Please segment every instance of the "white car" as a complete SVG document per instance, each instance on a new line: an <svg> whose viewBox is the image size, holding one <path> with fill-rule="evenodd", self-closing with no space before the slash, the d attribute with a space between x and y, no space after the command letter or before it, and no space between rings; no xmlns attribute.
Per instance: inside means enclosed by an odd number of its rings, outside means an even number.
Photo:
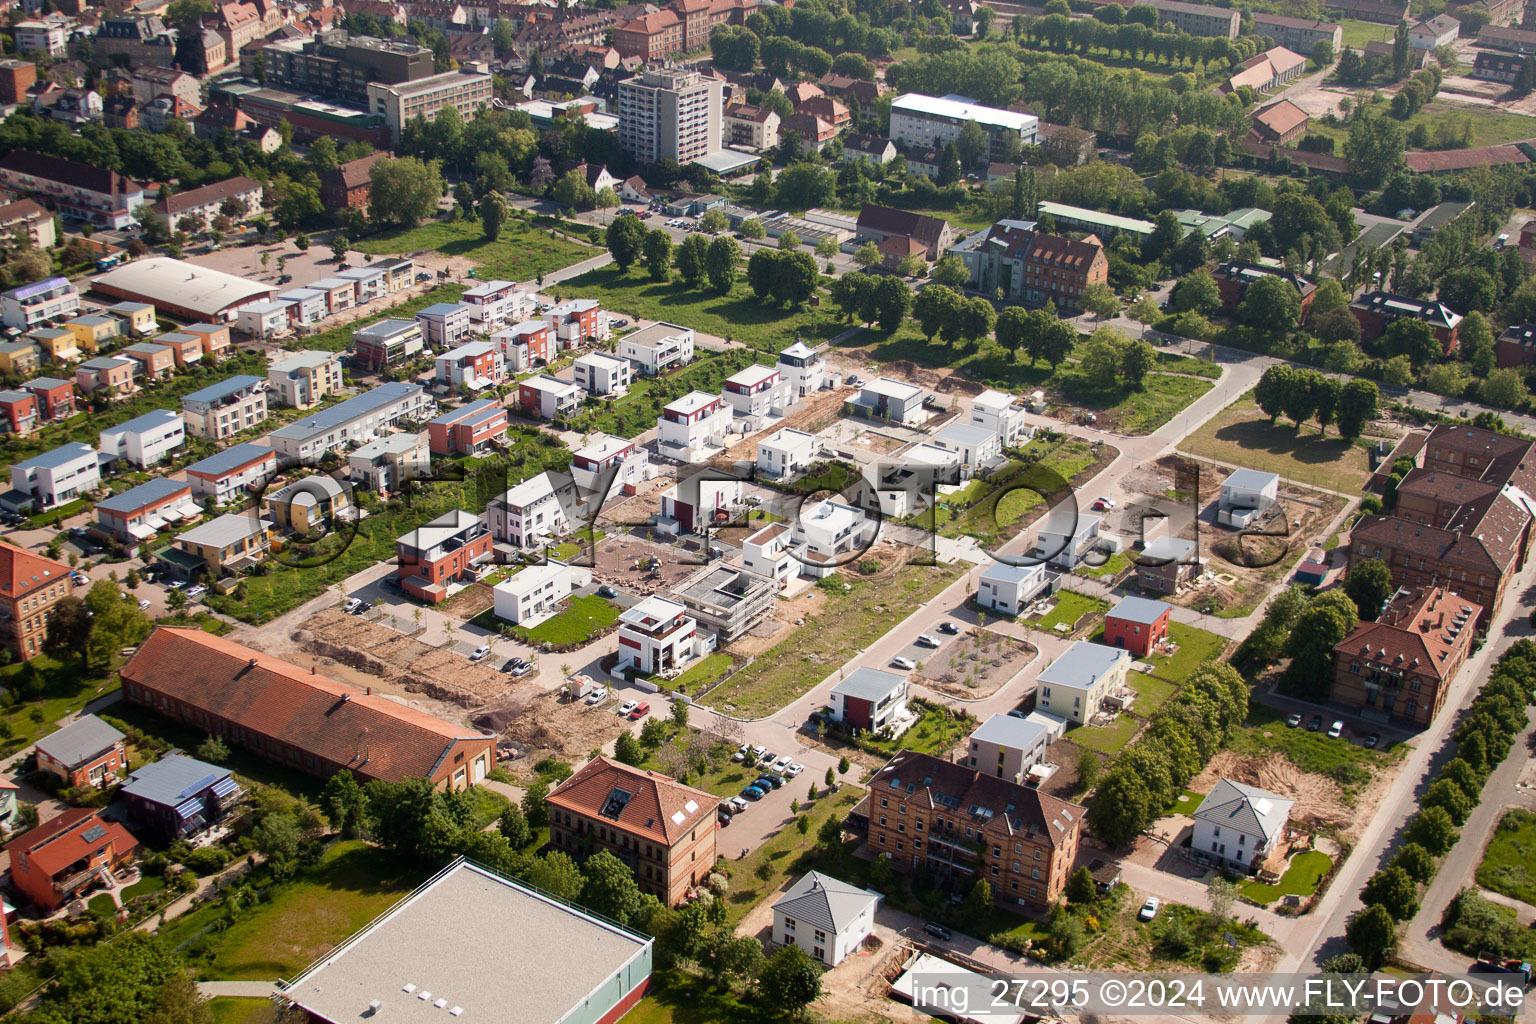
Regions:
<svg viewBox="0 0 1536 1024"><path fill-rule="evenodd" d="M151 602L146 599L141 599L138 603L139 610L146 610L151 607Z"/></svg>
<svg viewBox="0 0 1536 1024"><path fill-rule="evenodd" d="M196 585L186 591L188 598L193 599L199 597L207 592L207 587L202 585Z"/></svg>
<svg viewBox="0 0 1536 1024"><path fill-rule="evenodd" d="M1341 737L1344 728L1344 724L1342 720L1335 720L1329 728L1327 732L1327 737L1336 739Z"/></svg>
<svg viewBox="0 0 1536 1024"><path fill-rule="evenodd" d="M634 711L638 706L638 702L634 701L628 701L621 705L616 713L620 715L626 717Z"/></svg>
<svg viewBox="0 0 1536 1024"><path fill-rule="evenodd" d="M170 583L167 589L172 591L184 588L187 584L183 581L178 580Z"/></svg>
<svg viewBox="0 0 1536 1024"><path fill-rule="evenodd" d="M355 614L362 605L361 599L353 597L345 601L344 610L346 614Z"/></svg>
<svg viewBox="0 0 1536 1024"><path fill-rule="evenodd" d="M481 645L474 650L469 657L472 662L479 661L486 657L490 654L490 647L486 645Z"/></svg>
<svg viewBox="0 0 1536 1024"><path fill-rule="evenodd" d="M925 634L920 634L914 642L919 646L930 648L938 648L940 645L940 641L931 635Z"/></svg>
<svg viewBox="0 0 1536 1024"><path fill-rule="evenodd" d="M805 769L805 765L797 762L788 765L783 773L790 778L798 777Z"/></svg>
<svg viewBox="0 0 1536 1024"><path fill-rule="evenodd" d="M1147 899L1138 912L1138 918L1143 921L1152 921L1156 916L1160 907L1160 901L1158 897L1152 896Z"/></svg>
<svg viewBox="0 0 1536 1024"><path fill-rule="evenodd" d="M791 757L785 756L776 760L771 766L771 770L777 773L782 774L786 773L789 766L793 763Z"/></svg>
<svg viewBox="0 0 1536 1024"><path fill-rule="evenodd" d="M761 745L755 745L750 748L750 752L754 761L762 757L767 752L765 747Z"/></svg>
<svg viewBox="0 0 1536 1024"><path fill-rule="evenodd" d="M916 663L911 659L901 656L892 658L890 664L893 666L901 669L910 671L916 669Z"/></svg>
<svg viewBox="0 0 1536 1024"><path fill-rule="evenodd" d="M599 689L586 696L584 703L591 706L599 704L608 697L606 689Z"/></svg>

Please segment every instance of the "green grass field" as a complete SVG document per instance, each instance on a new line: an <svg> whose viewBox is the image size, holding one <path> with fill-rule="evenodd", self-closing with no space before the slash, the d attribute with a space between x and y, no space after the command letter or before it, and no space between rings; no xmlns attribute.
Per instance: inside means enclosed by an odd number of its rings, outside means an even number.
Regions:
<svg viewBox="0 0 1536 1024"><path fill-rule="evenodd" d="M1059 488L1058 478L1068 481L1101 462L1101 451L1081 441L1067 438L1051 444L1041 442L1031 445L1029 452L1038 453L1036 463L1010 461L986 477L973 479L965 488L942 500L940 507L924 511L913 520L919 526L931 529L936 521L940 535L947 537L970 536L990 545L1012 536L1021 522L1034 510L1046 504L1040 490L1049 492Z"/></svg>
<svg viewBox="0 0 1536 1024"><path fill-rule="evenodd" d="M357 331L366 325L388 318L413 319L417 311L433 304L445 302L457 302L466 288L458 284L445 284L433 288L420 295L364 318L307 336L295 344L297 348L333 351L343 351L349 348Z"/></svg>
<svg viewBox="0 0 1536 1024"><path fill-rule="evenodd" d="M551 237L551 232L537 229L518 219L507 221L496 241L487 243L479 221L433 221L413 228L376 235L355 243L354 248L365 253L387 255L426 249L476 262L490 277L515 281L525 281L598 254L602 250L574 242L562 235Z"/></svg>
<svg viewBox="0 0 1536 1024"><path fill-rule="evenodd" d="M1386 24L1350 19L1340 19L1335 21L1342 26L1343 46L1363 51L1367 42L1373 41L1390 42L1393 36L1394 27Z"/></svg>
<svg viewBox="0 0 1536 1024"><path fill-rule="evenodd" d="M1139 672L1131 672L1128 676L1128 684L1138 695L1133 707L1136 713L1144 717L1149 716L1177 692L1178 687L1174 684Z"/></svg>
<svg viewBox="0 0 1536 1024"><path fill-rule="evenodd" d="M514 626L511 632L519 639L528 643L571 644L584 642L616 621L621 610L618 605L596 595L585 595L571 598L569 606L565 611L529 629Z"/></svg>
<svg viewBox="0 0 1536 1024"><path fill-rule="evenodd" d="M1536 813L1519 808L1509 810L1500 821L1477 870L1476 881L1485 888L1536 907Z"/></svg>
<svg viewBox="0 0 1536 1024"><path fill-rule="evenodd" d="M1094 750L1112 757L1129 743L1138 730L1140 723L1132 715L1121 713L1109 726L1083 726L1070 730L1065 738L1077 746Z"/></svg>
<svg viewBox="0 0 1536 1024"><path fill-rule="evenodd" d="M706 656L673 680L652 679L665 689L697 694L702 690L715 682L731 670L735 662L731 655L722 653L715 653Z"/></svg>
<svg viewBox="0 0 1536 1024"><path fill-rule="evenodd" d="M1131 566L1130 558L1125 553L1117 552L1109 555L1102 565L1092 565L1085 562L1072 571L1077 574L1092 578L1107 580L1112 579Z"/></svg>
<svg viewBox="0 0 1536 1024"><path fill-rule="evenodd" d="M693 390L715 393L720 392L724 379L754 363L754 353L738 349L727 352L701 353L689 366L662 378L644 377L636 379L624 396L580 411L571 418L571 429L581 432L604 432L629 439L653 427L664 406Z"/></svg>
<svg viewBox="0 0 1536 1024"><path fill-rule="evenodd" d="M1311 850L1293 856L1278 883L1273 885L1251 881L1240 886L1243 895L1257 903L1266 904L1273 902L1284 895L1309 896L1315 892L1322 879L1332 867L1332 859L1322 851Z"/></svg>
<svg viewBox="0 0 1536 1024"><path fill-rule="evenodd" d="M1235 730L1228 747L1236 753L1257 756L1273 753L1282 754L1303 771L1328 776L1347 788L1360 785L1370 780L1376 769L1402 752L1399 744L1393 744L1385 749L1373 751L1343 739L1329 739L1323 731L1311 732L1303 726L1292 728L1285 724L1286 715L1267 705L1255 702L1250 705L1248 721Z"/></svg>
<svg viewBox="0 0 1536 1024"><path fill-rule="evenodd" d="M1069 384L1063 392L1068 399L1083 408L1093 410L1098 418L1096 426L1134 436L1149 434L1166 423L1213 387L1212 381L1204 378L1153 372L1146 377L1143 391L1127 391L1121 389L1105 394L1076 389Z"/></svg>
<svg viewBox="0 0 1536 1024"><path fill-rule="evenodd" d="M212 1024L269 1024L273 1019L273 1009L270 1000L257 998L215 997L208 1004L212 1019Z"/></svg>
<svg viewBox="0 0 1536 1024"><path fill-rule="evenodd" d="M1057 625L1064 623L1075 629L1082 618L1089 615L1108 611L1110 606L1107 602L1097 598L1062 589L1054 597L1055 607L1046 615L1030 624L1045 631L1054 631Z"/></svg>
<svg viewBox="0 0 1536 1024"><path fill-rule="evenodd" d="M1169 634L1179 648L1173 655L1153 654L1144 659L1153 667L1153 674L1161 678L1176 683L1181 683L1199 666L1209 660L1213 660L1225 648L1227 641L1225 637L1180 622L1170 621Z"/></svg>
<svg viewBox="0 0 1536 1024"><path fill-rule="evenodd" d="M1361 489L1371 476L1366 448L1332 434L1320 435L1314 422L1297 429L1284 417L1272 424L1257 407L1250 391L1227 407L1178 445L1182 452L1280 475L1285 478L1336 490L1353 492Z"/></svg>

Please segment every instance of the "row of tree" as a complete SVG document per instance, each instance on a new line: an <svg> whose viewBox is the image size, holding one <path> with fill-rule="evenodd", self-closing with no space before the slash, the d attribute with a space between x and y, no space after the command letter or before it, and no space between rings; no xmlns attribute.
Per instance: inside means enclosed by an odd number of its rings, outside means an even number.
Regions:
<svg viewBox="0 0 1536 1024"><path fill-rule="evenodd" d="M1254 389L1254 401L1273 424L1283 415L1291 419L1298 430L1309 420L1315 420L1324 435L1329 424L1335 424L1341 437L1351 440L1358 437L1366 425L1379 414L1379 390L1375 382L1357 378L1346 382L1314 369L1293 367L1284 363L1276 363L1266 369ZM1278 277L1266 277L1252 287L1272 281L1293 295L1294 289Z"/></svg>
<svg viewBox="0 0 1536 1024"><path fill-rule="evenodd" d="M621 271L626 271L638 261L642 262L653 281L666 282L674 266L689 287L700 287L706 282L715 292L728 292L736 283L741 255L740 247L733 238L722 235L711 238L699 233L690 234L681 245L674 246L669 235L663 230L648 230L637 216L624 215L615 218L606 231L606 246ZM810 268L814 278L815 267L813 261Z"/></svg>

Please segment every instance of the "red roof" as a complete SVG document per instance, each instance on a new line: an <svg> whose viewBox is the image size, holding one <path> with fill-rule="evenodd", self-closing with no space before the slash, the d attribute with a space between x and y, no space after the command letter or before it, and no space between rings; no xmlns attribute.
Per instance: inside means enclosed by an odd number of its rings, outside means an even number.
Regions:
<svg viewBox="0 0 1536 1024"><path fill-rule="evenodd" d="M622 830L673 846L701 822L716 827L713 820L718 800L709 793L687 786L660 772L639 769L600 756L588 762L549 794L548 804L591 817L607 818ZM611 796L619 789L627 795L616 813L603 813L612 805Z"/></svg>
<svg viewBox="0 0 1536 1024"><path fill-rule="evenodd" d="M1445 677L1450 669L1458 665L1457 652L1470 646L1482 608L1479 604L1436 587L1416 591L1399 590L1383 610L1377 621L1362 623L1334 648L1337 653L1352 658L1359 658L1392 669Z"/></svg>
<svg viewBox="0 0 1536 1024"><path fill-rule="evenodd" d="M1452 171L1481 166L1491 166L1529 163L1529 157L1517 144L1506 144L1469 149L1428 152L1411 152L1404 155L1404 164L1411 171L1422 173Z"/></svg>
<svg viewBox="0 0 1536 1024"><path fill-rule="evenodd" d="M33 866L51 878L76 862L109 847L115 847L122 852L138 846L136 839L120 824L103 819L99 811L86 808L72 808L34 829L20 836L7 845L8 852L24 851Z"/></svg>
<svg viewBox="0 0 1536 1024"><path fill-rule="evenodd" d="M0 596L14 599L61 580L70 587L70 568L65 564L42 557L0 540Z"/></svg>

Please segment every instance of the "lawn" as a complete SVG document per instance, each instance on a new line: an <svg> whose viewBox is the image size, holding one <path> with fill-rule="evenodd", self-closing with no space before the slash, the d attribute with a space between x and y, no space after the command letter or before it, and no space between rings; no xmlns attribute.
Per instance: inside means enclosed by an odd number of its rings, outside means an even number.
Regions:
<svg viewBox="0 0 1536 1024"><path fill-rule="evenodd" d="M269 899L248 910L221 932L217 927L225 912L222 906L210 905L180 917L161 932L175 946L206 938L204 929L213 929L198 975L205 980L269 980L292 977L396 902L424 879L421 870L401 867L397 857L361 842L342 842L329 847L315 866L304 870L292 881L275 884Z"/></svg>
<svg viewBox="0 0 1536 1024"><path fill-rule="evenodd" d="M775 353L800 338L812 345L827 340L847 328L836 321L829 307L797 309L759 302L747 287L744 272L729 293L720 293L708 288L691 288L679 278L666 283L653 282L638 265L627 273L612 265L595 269L547 290L561 299L580 297L601 299L604 308L637 317L683 324L696 330L746 344L756 350Z"/></svg>
<svg viewBox="0 0 1536 1024"><path fill-rule="evenodd" d="M125 904L136 897L153 894L161 891L166 887L163 878L159 876L145 875L135 882L124 888L120 894L120 898Z"/></svg>
<svg viewBox="0 0 1536 1024"><path fill-rule="evenodd" d="M1265 904L1272 903L1283 895L1310 896L1315 892L1322 879L1332 867L1332 859L1322 851L1311 850L1293 856L1278 883L1273 885L1252 881L1242 884L1241 889L1244 896L1256 903Z"/></svg>
<svg viewBox="0 0 1536 1024"><path fill-rule="evenodd" d="M595 594L573 597L565 611L529 629L521 627L509 627L512 634L525 643L573 644L584 643L597 633L613 625L621 611L619 606Z"/></svg>
<svg viewBox="0 0 1536 1024"><path fill-rule="evenodd" d="M215 997L208 1004L212 1017L212 1024L268 1024L273 1020L272 1011L272 1004L268 999L256 998Z"/></svg>
<svg viewBox="0 0 1536 1024"><path fill-rule="evenodd" d="M1292 728L1285 725L1286 714L1256 701L1251 703L1247 722L1235 730L1228 748L1241 755L1261 756L1271 753L1280 753L1303 771L1328 776L1346 788L1362 785L1371 779L1378 768L1400 755L1403 747L1393 743L1383 750L1372 751L1343 739L1329 739L1323 731L1311 732L1303 727Z"/></svg>
<svg viewBox="0 0 1536 1024"><path fill-rule="evenodd" d="M733 927L766 896L777 889L788 877L802 873L796 865L800 855L816 846L819 827L830 816L844 817L864 793L857 787L842 783L835 794L821 796L801 812L810 818L808 833L801 835L796 827L787 825L743 859L731 858L730 851L734 848L727 829L718 839L720 852L730 860L730 890L726 898L728 905L728 926ZM758 868L767 864L766 878L758 878Z"/></svg>
<svg viewBox="0 0 1536 1024"><path fill-rule="evenodd" d="M747 350L735 350L728 352L699 354L690 366L662 378L641 377L635 380L624 397L582 409L570 419L571 430L581 432L603 432L628 438L653 428L664 405L694 390L713 394L719 392L726 378L754 363L756 354Z"/></svg>
<svg viewBox="0 0 1536 1024"><path fill-rule="evenodd" d="M465 289L461 284L444 284L429 290L421 295L361 319L343 324L305 337L298 343L302 348L332 351L345 351L350 347L354 336L359 329L372 323L388 318L413 319L417 311L433 304L447 302L457 302Z"/></svg>
<svg viewBox="0 0 1536 1024"><path fill-rule="evenodd" d="M1177 685L1139 672L1133 672L1128 677L1129 686L1138 694L1133 706L1136 713L1147 718L1177 692Z"/></svg>
<svg viewBox="0 0 1536 1024"><path fill-rule="evenodd" d="M533 227L516 218L508 221L494 242L486 241L480 221L432 221L414 228L380 234L355 243L354 248L365 253L388 255L425 249L475 262L486 272L479 276L516 281L526 281L598 254L600 250Z"/></svg>
<svg viewBox="0 0 1536 1024"><path fill-rule="evenodd" d="M730 654L715 653L707 656L685 671L674 680L664 680L656 677L651 680L667 690L698 694L727 674L735 664L735 660Z"/></svg>
<svg viewBox="0 0 1536 1024"><path fill-rule="evenodd" d="M828 595L825 605L787 638L761 654L711 694L711 703L721 709L747 718L772 714L812 688L851 656L866 649L919 606L950 585L963 571L957 566L907 566L900 570L894 579L866 580L835 575L819 583Z"/></svg>
<svg viewBox="0 0 1536 1024"><path fill-rule="evenodd" d="M1339 18L1334 21L1342 26L1342 42L1344 47L1360 50L1364 49L1367 42L1374 41L1391 42L1393 36L1394 26L1366 21Z"/></svg>
<svg viewBox="0 0 1536 1024"><path fill-rule="evenodd" d="M918 720L897 738L888 740L865 739L861 746L878 750L888 757L893 756L902 749L934 755L947 760L953 747L980 724L966 712L956 713L944 706L918 699L911 702L910 707L918 712Z"/></svg>
<svg viewBox="0 0 1536 1024"><path fill-rule="evenodd" d="M1109 555L1102 565L1092 565L1085 563L1079 565L1074 572L1088 577L1107 580L1115 578L1122 572L1131 567L1130 557L1120 551Z"/></svg>
<svg viewBox="0 0 1536 1024"><path fill-rule="evenodd" d="M946 537L970 536L988 545L999 543L1015 534L1031 512L1045 505L1048 494L1051 501L1061 501L1061 486L1109 461L1111 449L1093 447L1079 440L1064 438L1055 442L1038 442L1028 449L1035 461L1011 460L987 477L974 479L963 489L939 501L937 509L926 509L912 520L916 525L931 530L936 519L940 534Z"/></svg>
<svg viewBox="0 0 1536 1024"><path fill-rule="evenodd" d="M1128 744L1137 732L1140 723L1133 715L1121 713L1109 726L1081 726L1071 730L1065 738L1077 746L1089 748L1112 757Z"/></svg>
<svg viewBox="0 0 1536 1024"><path fill-rule="evenodd" d="M1251 391L1227 407L1178 445L1183 452L1257 470L1276 473L1288 479L1343 492L1359 492L1371 477L1366 448L1333 435L1321 436L1313 423L1298 430L1286 420L1272 424L1257 407Z"/></svg>
<svg viewBox="0 0 1536 1024"><path fill-rule="evenodd" d="M1166 423L1213 387L1210 379L1162 373L1153 373L1146 376L1142 391L1127 391L1120 389L1106 393L1099 393L1068 386L1063 392L1067 399L1077 405L1094 411L1098 417L1097 426L1133 436L1149 434Z"/></svg>
<svg viewBox="0 0 1536 1024"><path fill-rule="evenodd" d="M1536 136L1536 117L1512 112L1485 105L1471 106L1439 97L1405 121L1398 122L1407 133L1422 125L1433 141L1437 127L1444 124L1454 133L1452 137L1460 139L1462 128L1471 128L1468 146L1474 148L1522 141ZM1315 118L1309 124L1309 132L1332 136L1341 143L1347 138L1348 130L1344 124L1326 124ZM1367 108L1373 115L1384 116L1387 112L1387 100L1380 100Z"/></svg>
<svg viewBox="0 0 1536 1024"><path fill-rule="evenodd" d="M1510 809L1500 821L1477 870L1476 881L1485 888L1536 907L1536 813L1523 809Z"/></svg>
<svg viewBox="0 0 1536 1024"><path fill-rule="evenodd" d="M1052 599L1056 606L1042 618L1029 624L1044 631L1053 632L1058 624L1068 624L1074 631L1083 616L1107 612L1110 607L1109 602L1062 588Z"/></svg>
<svg viewBox="0 0 1536 1024"><path fill-rule="evenodd" d="M1177 621L1170 621L1170 636L1177 645L1177 650L1173 655L1156 654L1150 655L1144 659L1153 669L1152 675L1174 683L1182 683L1196 668L1208 661L1215 660L1226 646L1227 638Z"/></svg>

